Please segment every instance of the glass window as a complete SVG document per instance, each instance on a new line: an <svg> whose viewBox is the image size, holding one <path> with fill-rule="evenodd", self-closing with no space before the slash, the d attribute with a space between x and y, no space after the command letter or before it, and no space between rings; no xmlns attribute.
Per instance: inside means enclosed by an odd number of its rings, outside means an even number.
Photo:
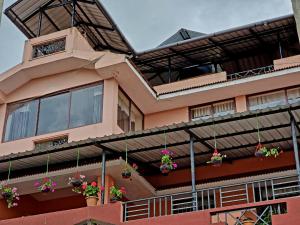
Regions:
<svg viewBox="0 0 300 225"><path fill-rule="evenodd" d="M14 140L27 137L34 136L35 134L37 120L38 104L38 100L34 100L29 102L17 104L13 104L9 106L8 107L8 115L7 119L5 132L5 136L4 140L7 141Z"/></svg>
<svg viewBox="0 0 300 225"><path fill-rule="evenodd" d="M72 128L86 125L93 124L100 122L103 119L101 118L102 112L102 98L103 86L93 86L95 87L90 87L78 90L72 91L71 103L70 116L70 127Z"/></svg>
<svg viewBox="0 0 300 225"><path fill-rule="evenodd" d="M296 102L300 101L300 87L296 88L295 88L287 90L288 102L289 103L291 104Z"/></svg>
<svg viewBox="0 0 300 225"><path fill-rule="evenodd" d="M234 113L235 109L234 100L229 100L231 101L222 102L214 104L213 105L214 116L216 117L217 116L223 116L225 115Z"/></svg>
<svg viewBox="0 0 300 225"><path fill-rule="evenodd" d="M131 131L133 131L142 130L143 128L143 116L142 114L134 104L132 104L131 106L130 123L131 128L130 126Z"/></svg>
<svg viewBox="0 0 300 225"><path fill-rule="evenodd" d="M119 95L118 106L118 116L117 123L120 128L125 132L127 132L130 130L129 123L129 116L130 102L128 98L120 91L119 92L118 97Z"/></svg>
<svg viewBox="0 0 300 225"><path fill-rule="evenodd" d="M199 107L198 107L191 109L191 114L192 120L201 119L207 119L212 117L212 116L216 117L234 113L235 111L235 101L233 100L227 100L229 101L225 101L212 104Z"/></svg>
<svg viewBox="0 0 300 225"><path fill-rule="evenodd" d="M118 111L118 116L117 123L120 128L125 132L141 130L143 129L143 115L141 112L134 104L123 92L119 90Z"/></svg>
<svg viewBox="0 0 300 225"><path fill-rule="evenodd" d="M38 124L38 134L43 134L58 131L63 130L68 128L68 121L69 107L70 93L64 93L66 94L62 94L45 98L41 99L40 104L40 108Z"/></svg>
<svg viewBox="0 0 300 225"><path fill-rule="evenodd" d="M279 91L265 94L261 95L252 96L248 98L249 105L249 109L252 110L261 109L286 104L286 100L285 91L283 90L281 91Z"/></svg>

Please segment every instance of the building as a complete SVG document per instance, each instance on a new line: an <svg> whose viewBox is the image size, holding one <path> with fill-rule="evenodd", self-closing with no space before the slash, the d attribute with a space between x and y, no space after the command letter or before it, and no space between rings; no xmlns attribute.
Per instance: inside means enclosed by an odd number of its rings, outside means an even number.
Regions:
<svg viewBox="0 0 300 225"><path fill-rule="evenodd" d="M94 224L208 224L224 225L243 224L298 224L300 199L300 170L298 144L300 126L300 49L295 18L290 15L211 34L205 34L182 29L156 48L143 52L135 52L105 9L98 1L88 0L67 1L51 0L19 0L5 10L5 14L28 38L24 46L23 62L0 75L0 132L2 137L0 147L0 178L11 187L17 187L20 194L19 206L8 209L5 199L0 200L0 224L49 224L53 225ZM96 207L87 207L83 196L72 191L67 179L78 172L85 175L88 182L97 181L102 190ZM173 152L172 159L179 166L165 176L160 172L162 152L165 148ZM44 194L38 191L33 183L44 178L50 178L57 183L56 192ZM114 185L127 188L122 202L111 203L109 189ZM208 163L216 150L227 157L213 163ZM120 175L125 168L131 169L131 179L125 179ZM137 171L130 167L134 162L139 166Z"/></svg>

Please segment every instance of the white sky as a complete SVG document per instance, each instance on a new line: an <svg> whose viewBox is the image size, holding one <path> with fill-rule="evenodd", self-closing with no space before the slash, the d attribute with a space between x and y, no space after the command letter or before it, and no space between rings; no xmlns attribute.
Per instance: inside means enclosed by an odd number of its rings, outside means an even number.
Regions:
<svg viewBox="0 0 300 225"><path fill-rule="evenodd" d="M112 17L131 44L137 51L141 51L158 46L162 42L181 28L189 29L205 33L210 33L250 23L281 16L292 13L292 9L291 0L101 0ZM0 73L6 70L20 62L22 57L24 41L26 39L22 33L3 15L0 27ZM17 0L4 0L4 8L6 8Z"/></svg>

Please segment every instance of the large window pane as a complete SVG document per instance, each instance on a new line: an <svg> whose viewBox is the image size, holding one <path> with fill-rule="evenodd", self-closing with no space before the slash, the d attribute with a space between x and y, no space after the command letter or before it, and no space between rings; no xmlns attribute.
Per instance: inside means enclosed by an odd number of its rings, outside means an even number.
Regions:
<svg viewBox="0 0 300 225"><path fill-rule="evenodd" d="M70 93L64 93L66 94L62 94L41 99L40 104L39 122L38 125L38 134L43 134L58 131L63 130L68 128L68 124L69 106Z"/></svg>
<svg viewBox="0 0 300 225"><path fill-rule="evenodd" d="M129 114L130 102L128 98L120 91L119 90L118 106L117 123L120 128L125 132L128 132L130 128L129 125Z"/></svg>
<svg viewBox="0 0 300 225"><path fill-rule="evenodd" d="M91 87L78 90L74 91L72 91L70 117L70 127L77 127L86 125L93 124L100 122L102 119L102 97L103 87L104 86L100 85L99 86Z"/></svg>
<svg viewBox="0 0 300 225"><path fill-rule="evenodd" d="M8 115L6 124L5 137L5 141L15 140L18 139L33 136L35 135L35 133L37 117L38 100L34 100L36 101L32 101L24 103L18 104L14 104L8 107Z"/></svg>

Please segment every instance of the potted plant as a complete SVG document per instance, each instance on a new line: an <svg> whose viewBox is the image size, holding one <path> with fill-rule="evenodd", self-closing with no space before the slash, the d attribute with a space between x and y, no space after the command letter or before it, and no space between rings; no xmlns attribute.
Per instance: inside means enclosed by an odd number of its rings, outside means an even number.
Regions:
<svg viewBox="0 0 300 225"><path fill-rule="evenodd" d="M243 225L254 225L255 222L250 218L247 218L243 219Z"/></svg>
<svg viewBox="0 0 300 225"><path fill-rule="evenodd" d="M69 177L69 181L68 184L73 186L73 187L72 191L76 193L79 193L80 195L81 191L82 185L85 181L86 176L79 173L74 174L72 177Z"/></svg>
<svg viewBox="0 0 300 225"><path fill-rule="evenodd" d="M10 187L7 185L0 185L0 189L2 197L6 200L7 203L7 207L10 208L18 206L17 200L18 201L20 200L18 191L16 187Z"/></svg>
<svg viewBox="0 0 300 225"><path fill-rule="evenodd" d="M95 183L94 181L89 184L86 182L85 181L82 185L82 189L83 191L82 193L84 197L85 195L87 206L96 206L97 204L98 199L98 195L100 191L99 186L98 188L96 181Z"/></svg>
<svg viewBox="0 0 300 225"><path fill-rule="evenodd" d="M119 188L115 186L112 186L110 189L111 202L113 202L120 201L125 193L126 193L126 191L124 187Z"/></svg>
<svg viewBox="0 0 300 225"><path fill-rule="evenodd" d="M174 161L173 163L172 157L173 153L170 151L166 149L165 149L161 151L162 156L161 159L161 163L160 170L163 175L167 176L171 170L173 170L177 168L177 165Z"/></svg>
<svg viewBox="0 0 300 225"><path fill-rule="evenodd" d="M213 154L210 160L211 161L206 162L210 164L211 164L216 167L218 167L222 165L223 158L224 158L228 157L225 155L221 155L223 154L219 153L217 149L215 149Z"/></svg>
<svg viewBox="0 0 300 225"><path fill-rule="evenodd" d="M47 178L44 178L40 181L36 181L34 185L39 191L44 193L55 192L55 189L57 185L56 182L54 182L51 178L45 177Z"/></svg>

